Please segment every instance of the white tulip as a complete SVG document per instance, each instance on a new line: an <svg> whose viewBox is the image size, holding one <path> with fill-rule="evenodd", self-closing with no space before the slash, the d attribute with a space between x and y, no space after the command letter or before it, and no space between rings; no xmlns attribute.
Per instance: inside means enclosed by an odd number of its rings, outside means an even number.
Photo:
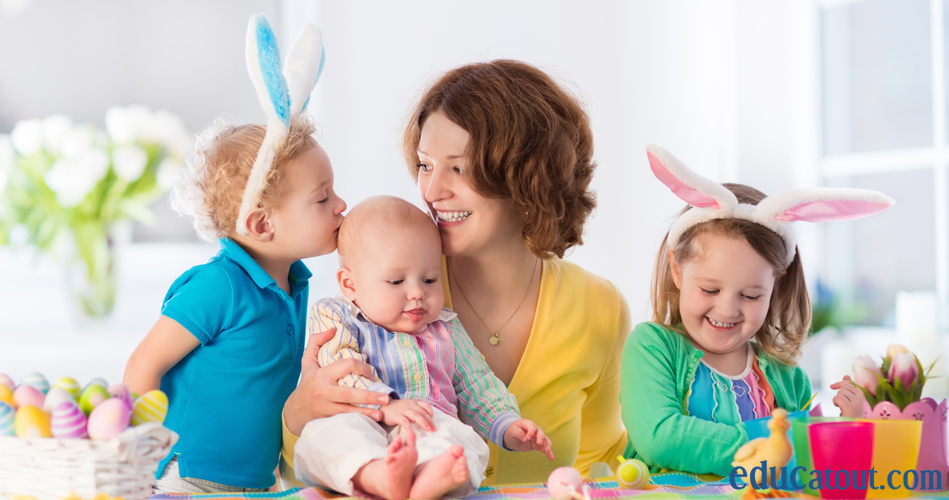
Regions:
<svg viewBox="0 0 949 500"><path fill-rule="evenodd" d="M7 134L0 134L0 172L6 172L14 167L16 160L16 153L9 135Z"/></svg>
<svg viewBox="0 0 949 500"><path fill-rule="evenodd" d="M70 208L75 206L84 199L97 183L99 179L94 179L86 173L78 161L63 158L56 161L43 177L47 185L57 195L57 199L63 208Z"/></svg>
<svg viewBox="0 0 949 500"><path fill-rule="evenodd" d="M164 190L170 190L174 185L176 183L178 174L182 166L181 162L175 159L168 157L166 157L159 165L156 176L156 181L159 187Z"/></svg>
<svg viewBox="0 0 949 500"><path fill-rule="evenodd" d="M19 121L11 132L11 139L14 146L18 153L25 156L29 156L41 151L43 144L43 125L42 120L36 119Z"/></svg>
<svg viewBox="0 0 949 500"><path fill-rule="evenodd" d="M114 142L121 144L131 143L138 139L147 127L151 117L151 112L146 106L138 106L120 107L116 106L107 110L105 119L107 132Z"/></svg>
<svg viewBox="0 0 949 500"><path fill-rule="evenodd" d="M144 149L135 145L124 145L116 148L113 152L113 165L116 172L119 177L128 182L132 182L138 179L144 171L148 162L148 156Z"/></svg>
<svg viewBox="0 0 949 500"><path fill-rule="evenodd" d="M62 140L61 148L62 156L68 159L77 160L88 152L96 147L96 139L97 133L94 127L86 125L82 125L72 129L65 134Z"/></svg>
<svg viewBox="0 0 949 500"><path fill-rule="evenodd" d="M105 150L98 148L87 150L79 160L79 164L83 172L93 183L97 183L104 178L108 170L110 162L109 154Z"/></svg>
<svg viewBox="0 0 949 500"><path fill-rule="evenodd" d="M65 136L72 128L72 121L70 117L63 115L53 115L43 119L43 139L45 149L53 155L57 157L60 153L63 140Z"/></svg>

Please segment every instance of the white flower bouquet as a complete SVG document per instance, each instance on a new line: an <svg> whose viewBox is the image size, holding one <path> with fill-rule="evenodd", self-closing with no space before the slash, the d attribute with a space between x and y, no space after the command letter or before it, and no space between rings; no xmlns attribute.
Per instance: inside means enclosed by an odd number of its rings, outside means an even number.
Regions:
<svg viewBox="0 0 949 500"><path fill-rule="evenodd" d="M155 219L148 205L170 189L184 158L193 142L181 119L167 111L154 112L143 106L112 107L105 114L106 131L89 124L77 125L67 116L60 115L18 122L9 135L0 135L0 245L9 242L11 229L19 227L27 242L58 257L71 256L83 272L86 286L73 287L81 310L91 316L108 316L114 304L115 288L114 244L111 232L117 222L129 219L149 223Z"/></svg>

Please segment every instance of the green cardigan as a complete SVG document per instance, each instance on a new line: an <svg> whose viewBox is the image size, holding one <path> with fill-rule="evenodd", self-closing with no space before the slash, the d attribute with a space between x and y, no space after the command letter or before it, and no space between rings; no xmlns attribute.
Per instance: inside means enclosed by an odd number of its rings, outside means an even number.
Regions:
<svg viewBox="0 0 949 500"><path fill-rule="evenodd" d="M625 342L622 364L620 397L623 421L628 433L628 443L624 456L643 460L652 470L671 469L699 474L710 473L725 477L731 472L733 456L739 447L749 440L744 423L734 425L712 422L688 415L684 408L697 365L704 353L694 347L685 336L656 323L639 323ZM752 343L758 356L758 363L773 391L777 407L793 411L801 410L811 397L809 378L800 367L785 365L772 357Z"/></svg>

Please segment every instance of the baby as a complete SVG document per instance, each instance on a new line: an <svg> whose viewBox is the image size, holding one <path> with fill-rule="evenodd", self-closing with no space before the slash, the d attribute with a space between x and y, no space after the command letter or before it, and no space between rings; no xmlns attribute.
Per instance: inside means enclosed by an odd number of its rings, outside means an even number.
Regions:
<svg viewBox="0 0 949 500"><path fill-rule="evenodd" d="M341 379L339 384L391 394L393 401L378 408L384 416L380 424L356 412L308 422L296 446L294 461L297 478L308 485L323 485L351 496L356 489L392 500L411 498L463 497L479 488L490 452L482 437L510 451L540 451L553 461L549 438L533 422L520 418L515 398L489 368L452 311L443 308L444 294L441 279L441 247L439 233L433 221L414 205L395 197L381 196L362 201L345 219L339 230L340 267L336 276L342 293L335 299L322 299L310 310L310 330L317 332L335 328L336 336L319 350L322 366L341 358L357 358L373 365L374 380L354 375Z"/></svg>

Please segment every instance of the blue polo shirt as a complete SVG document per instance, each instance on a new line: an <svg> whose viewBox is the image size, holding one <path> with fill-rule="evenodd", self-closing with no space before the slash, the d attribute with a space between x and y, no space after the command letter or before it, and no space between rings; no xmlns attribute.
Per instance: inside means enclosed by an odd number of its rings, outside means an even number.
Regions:
<svg viewBox="0 0 949 500"><path fill-rule="evenodd" d="M238 487L267 488L275 483L274 470L278 463L282 433L281 415L285 401L296 386L301 370L301 358L304 347L309 271L300 260L291 265L289 277L292 291L289 297L242 247L230 239L220 239L221 251L206 264L191 268L173 283L164 300L162 314L176 321L198 339L200 344L166 373L161 380L161 388L169 397L169 407L165 425L179 434L180 439L157 469L156 478L160 477L166 463L177 454L180 475Z"/></svg>

